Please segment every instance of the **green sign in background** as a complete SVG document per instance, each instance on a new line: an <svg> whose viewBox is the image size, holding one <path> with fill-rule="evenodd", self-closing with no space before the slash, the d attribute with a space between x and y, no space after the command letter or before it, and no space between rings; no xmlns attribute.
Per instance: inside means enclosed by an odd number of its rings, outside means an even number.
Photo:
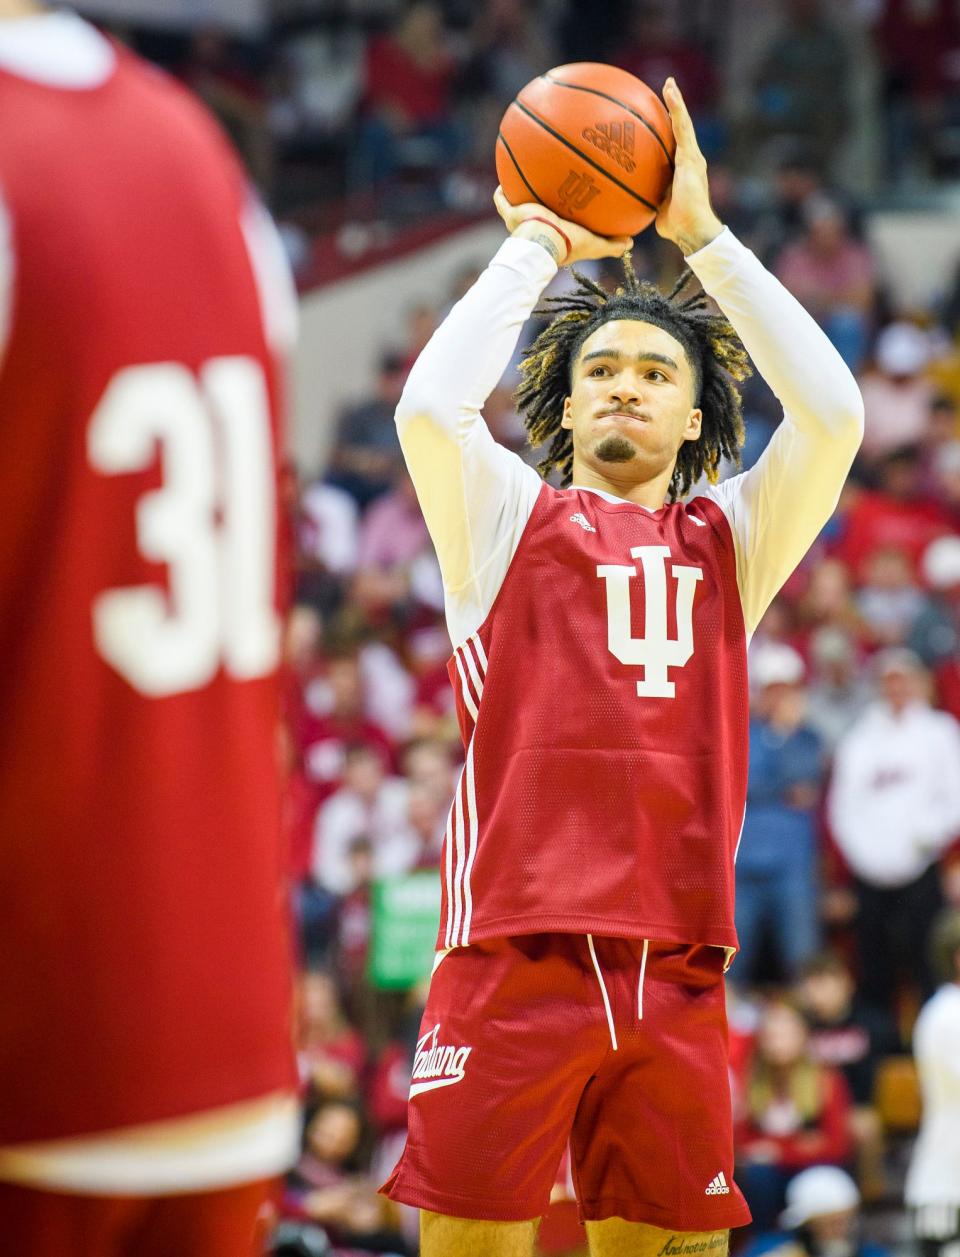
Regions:
<svg viewBox="0 0 960 1257"><path fill-rule="evenodd" d="M431 974L440 916L440 874L436 871L423 871L374 882L372 894L372 932L368 963L368 976L373 986L384 989L407 989Z"/></svg>

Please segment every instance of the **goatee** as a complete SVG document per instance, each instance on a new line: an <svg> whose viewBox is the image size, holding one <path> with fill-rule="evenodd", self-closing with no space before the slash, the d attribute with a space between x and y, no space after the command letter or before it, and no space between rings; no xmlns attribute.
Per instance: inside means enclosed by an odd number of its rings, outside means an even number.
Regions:
<svg viewBox="0 0 960 1257"><path fill-rule="evenodd" d="M636 456L636 450L633 444L623 436L615 434L611 434L602 438L594 449L594 456L601 461L616 463L630 461Z"/></svg>

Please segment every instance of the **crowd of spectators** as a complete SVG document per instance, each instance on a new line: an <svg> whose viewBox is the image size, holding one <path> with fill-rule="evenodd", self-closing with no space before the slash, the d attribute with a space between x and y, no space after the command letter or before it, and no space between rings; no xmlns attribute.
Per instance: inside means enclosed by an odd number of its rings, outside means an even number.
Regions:
<svg viewBox="0 0 960 1257"><path fill-rule="evenodd" d="M219 112L261 185L282 206L304 168L324 171L324 191L348 192L411 175L418 207L456 204L465 186L450 173L489 163L496 123L508 99L538 71L564 60L613 60L656 85L673 72L685 88L710 165L716 210L813 313L861 382L867 437L833 519L768 612L751 645L751 758L747 812L737 865L739 952L728 976L739 1179L755 1211L750 1257L787 1243L813 1254L883 1257L857 1230L863 1205L902 1200L903 1167L890 1150L918 1124L916 1086L908 1059L916 1014L937 986L927 950L931 925L960 903L960 274L934 308L897 310L883 286L840 160L853 125L851 25L818 0L792 0L738 90L736 109L725 76L732 13L751 6L610 0L606 3L388 1L320 6L319 18L289 23L256 48L207 32L185 46L155 37L151 46ZM375 1194L403 1145L407 1095L425 983L395 989L377 981L370 964L377 881L437 868L462 751L446 664L450 654L439 571L398 444L392 415L411 362L483 261L452 274L445 299L412 310L402 339L385 345L370 392L343 411L329 464L318 474L290 473L287 498L296 559L294 604L287 631L287 821L299 951L298 1038L304 1099L303 1155L284 1198L277 1252L416 1253L416 1218ZM867 0L851 7L873 68L885 179L903 182L960 176L960 16L949 0ZM756 378L745 385L746 467L756 460L780 419L776 401ZM492 394L484 415L497 440L531 459L507 381ZM662 279L675 263L651 231L637 242L637 270ZM542 1230L543 1251L568 1251L579 1241L575 1224ZM555 1190L557 1216L570 1201L565 1171Z"/></svg>
<svg viewBox="0 0 960 1257"><path fill-rule="evenodd" d="M676 76L690 104L707 157L728 156L739 171L771 168L793 152L842 181L857 164L848 160L851 143L874 145L874 180L902 182L953 178L960 168L960 19L952 0L854 0L834 6L822 0L785 0L759 7L746 0L721 5L677 0L608 0L587 6L571 0L493 0L479 6L463 0L302 0L277 7L281 17L258 39L239 40L207 28L188 38L133 32L131 37L193 86L221 118L268 197L283 210L364 190L398 173L411 176L420 195L379 197L376 212L423 212L425 196L455 209L474 202L463 169L489 171L496 127L505 106L524 84L548 67L570 61L597 60L619 64L659 89L668 73ZM855 264L846 282L858 287Z"/></svg>

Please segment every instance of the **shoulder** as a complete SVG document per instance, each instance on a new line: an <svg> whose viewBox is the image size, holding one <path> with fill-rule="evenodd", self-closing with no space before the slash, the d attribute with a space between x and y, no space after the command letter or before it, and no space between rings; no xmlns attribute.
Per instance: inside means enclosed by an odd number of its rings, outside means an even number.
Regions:
<svg viewBox="0 0 960 1257"><path fill-rule="evenodd" d="M708 527L716 538L725 546L733 550L736 544L735 520L736 516L736 504L741 476L735 476L717 485L707 485L700 489L682 505L683 513L696 525Z"/></svg>
<svg viewBox="0 0 960 1257"><path fill-rule="evenodd" d="M173 75L125 48L117 48L116 78L123 86L131 109L138 111L130 123L143 131L149 142L147 127L175 131L181 152L194 155L207 163L214 162L230 171L239 204L244 198L246 183L239 160L219 122L193 91Z"/></svg>

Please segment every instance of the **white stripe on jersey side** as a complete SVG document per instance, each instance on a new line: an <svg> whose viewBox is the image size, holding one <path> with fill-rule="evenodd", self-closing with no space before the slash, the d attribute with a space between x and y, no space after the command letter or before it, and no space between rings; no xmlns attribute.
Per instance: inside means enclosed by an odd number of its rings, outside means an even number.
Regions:
<svg viewBox="0 0 960 1257"><path fill-rule="evenodd" d="M468 841L468 855L463 877L463 890L465 903L462 932L460 943L465 946L469 943L469 933L472 916L472 901L471 876L478 843L478 824L473 753L473 739L471 739L467 753L465 768L467 818L469 824Z"/></svg>
<svg viewBox="0 0 960 1257"><path fill-rule="evenodd" d="M453 810L454 829L456 844L456 860L454 882L454 914L453 933L454 945L458 945L458 941L463 915L463 897L462 878L465 861L465 842L463 808L463 770L458 781Z"/></svg>
<svg viewBox="0 0 960 1257"><path fill-rule="evenodd" d="M452 945L453 884L453 861L452 804L451 806L445 832L445 878L446 900L446 918L445 944L449 949Z"/></svg>
<svg viewBox="0 0 960 1257"><path fill-rule="evenodd" d="M476 723L478 716L478 707L472 693L466 676L460 652L459 650L454 653L457 669L461 683L461 688L465 705L474 723Z"/></svg>
<svg viewBox="0 0 960 1257"><path fill-rule="evenodd" d="M467 665L469 671L474 684L478 702L482 699L483 691L483 682L477 669L473 653L469 648L469 643L463 647L463 652Z"/></svg>
<svg viewBox="0 0 960 1257"><path fill-rule="evenodd" d="M469 640L474 646L480 666L484 675L488 670L488 663L484 648L478 635L474 634Z"/></svg>
<svg viewBox="0 0 960 1257"><path fill-rule="evenodd" d="M471 876L478 843L478 820L473 748L473 741L471 737L448 821L446 835L447 848L446 856L447 924L445 936L447 946L462 946L468 944L472 914ZM473 635L453 651L465 707L476 726L488 660L478 635ZM452 854L456 842L456 857Z"/></svg>

